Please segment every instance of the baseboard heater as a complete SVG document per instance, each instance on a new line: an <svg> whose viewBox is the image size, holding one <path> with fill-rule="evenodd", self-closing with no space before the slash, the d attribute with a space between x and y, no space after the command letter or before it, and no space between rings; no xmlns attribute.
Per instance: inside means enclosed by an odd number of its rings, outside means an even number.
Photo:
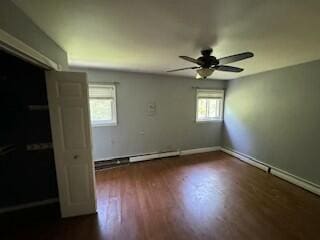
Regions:
<svg viewBox="0 0 320 240"><path fill-rule="evenodd" d="M99 170L117 166L115 165L127 164L137 162L150 160L155 159L170 157L187 155L217 151L221 149L221 147L219 146L215 146L211 147L197 148L193 149L181 150L162 152L157 152L142 154L129 156L117 157L109 159L102 160L96 160L95 162L95 166L96 170Z"/></svg>
<svg viewBox="0 0 320 240"><path fill-rule="evenodd" d="M95 170L99 170L111 168L116 167L114 166L125 165L131 163L142 161L152 160L153 159L169 157L178 156L180 155L180 151L175 151L171 152L165 152L146 154L133 156L127 157L122 157L105 160L95 162Z"/></svg>
<svg viewBox="0 0 320 240"><path fill-rule="evenodd" d="M129 162L136 162L150 160L160 158L171 157L178 156L180 155L180 151L174 151L170 152L164 152L149 154L137 156L134 156L129 158Z"/></svg>
<svg viewBox="0 0 320 240"><path fill-rule="evenodd" d="M268 164L264 163L263 163L255 158L252 157L247 155L233 150L227 149L222 147L221 150L226 153L239 159L240 160L245 162L253 166L263 170L268 173L278 177L284 180L302 188L308 191L320 196L320 186L307 180L280 169Z"/></svg>
<svg viewBox="0 0 320 240"><path fill-rule="evenodd" d="M119 157L121 158L117 158L106 160L98 161L94 162L95 168L95 170L100 170L110 168L112 168L118 165L122 165L129 164L129 157Z"/></svg>
<svg viewBox="0 0 320 240"><path fill-rule="evenodd" d="M222 151L228 154L237 158L242 161L247 163L264 171L269 173L271 169L270 168L268 165L263 163L252 157L242 153L232 150L225 148L222 147L221 150Z"/></svg>

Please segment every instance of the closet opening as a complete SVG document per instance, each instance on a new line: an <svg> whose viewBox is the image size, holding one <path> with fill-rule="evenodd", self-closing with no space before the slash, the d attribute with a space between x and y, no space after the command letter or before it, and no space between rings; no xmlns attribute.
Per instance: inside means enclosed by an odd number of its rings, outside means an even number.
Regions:
<svg viewBox="0 0 320 240"><path fill-rule="evenodd" d="M0 127L0 187L1 191L0 206L0 216L6 215L6 219L8 219L8 215L15 216L19 219L26 217L30 218L30 214L23 214L32 209L31 217L36 217L37 213L42 220L44 215L51 217L60 217L58 198L58 192L54 159L46 86L45 69L27 62L0 49L0 104L1 108Z"/></svg>

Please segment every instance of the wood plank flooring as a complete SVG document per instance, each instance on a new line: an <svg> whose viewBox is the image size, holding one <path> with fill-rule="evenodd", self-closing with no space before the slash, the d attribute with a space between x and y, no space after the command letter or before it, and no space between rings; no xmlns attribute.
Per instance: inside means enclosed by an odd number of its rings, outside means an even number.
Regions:
<svg viewBox="0 0 320 240"><path fill-rule="evenodd" d="M299 188L280 179L248 165L222 152L213 152L137 163L129 165L97 172L96 176L97 184L98 214L61 220L35 221L9 225L1 231L0 239L118 239L122 240L137 239L172 239L176 240L183 239L243 239L247 240L282 239L320 239L320 197Z"/></svg>

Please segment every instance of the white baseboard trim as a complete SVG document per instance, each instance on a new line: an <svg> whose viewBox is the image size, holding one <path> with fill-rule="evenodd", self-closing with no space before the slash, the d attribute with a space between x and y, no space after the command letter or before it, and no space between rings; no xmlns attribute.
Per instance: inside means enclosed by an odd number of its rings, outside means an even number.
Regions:
<svg viewBox="0 0 320 240"><path fill-rule="evenodd" d="M227 149L222 147L221 150L222 151L237 158L242 161L247 162L247 163L264 170L264 171L269 172L268 170L270 169L270 174L271 174L291 183L304 189L320 196L320 186L316 184L297 176L273 166L268 164L263 163L250 156L238 152L233 150Z"/></svg>
<svg viewBox="0 0 320 240"><path fill-rule="evenodd" d="M244 154L239 153L235 151L227 149L222 147L221 150L222 151L228 154L237 158L242 161L247 163L260 169L266 172L268 172L269 168L269 166L265 164L262 163L254 158Z"/></svg>
<svg viewBox="0 0 320 240"><path fill-rule="evenodd" d="M298 186L304 189L320 196L320 186L311 182L306 180L287 172L280 169L275 168L271 168L271 169L270 173L273 175L278 177L293 184Z"/></svg>
<svg viewBox="0 0 320 240"><path fill-rule="evenodd" d="M129 162L136 162L150 160L160 158L166 157L179 156L180 154L180 152L178 151L174 151L172 152L167 152L151 154L144 155L131 157L129 158Z"/></svg>
<svg viewBox="0 0 320 240"><path fill-rule="evenodd" d="M0 213L4 213L13 211L25 209L34 207L46 205L59 202L58 201L58 198L51 198L53 199L48 199L41 201L33 202L19 205L10 207L2 208L0 208Z"/></svg>
<svg viewBox="0 0 320 240"><path fill-rule="evenodd" d="M213 146L215 147L210 147L200 148L194 149L184 150L180 151L180 155L189 155L193 154L202 153L216 151L220 150L222 148L219 146Z"/></svg>

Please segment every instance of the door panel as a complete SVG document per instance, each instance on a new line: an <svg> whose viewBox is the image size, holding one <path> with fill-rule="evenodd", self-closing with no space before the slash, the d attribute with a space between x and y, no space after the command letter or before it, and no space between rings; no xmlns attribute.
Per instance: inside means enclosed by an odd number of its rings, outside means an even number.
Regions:
<svg viewBox="0 0 320 240"><path fill-rule="evenodd" d="M66 83L62 85L60 84L58 85L59 89L59 93L58 91L59 97L64 97L68 98L73 97L82 97L81 84L75 83Z"/></svg>
<svg viewBox="0 0 320 240"><path fill-rule="evenodd" d="M63 217L67 217L93 213L96 212L95 183L93 163L91 150L91 134L88 97L88 87L85 73L63 72L56 72L52 71L46 73L48 97L54 149L56 169L58 183L61 212Z"/></svg>
<svg viewBox="0 0 320 240"><path fill-rule="evenodd" d="M84 115L82 107L66 107L61 110L61 113L59 117L61 118L63 128L62 129L62 136L64 140L64 144L65 150L71 149L82 149L87 147L85 134L84 119Z"/></svg>
<svg viewBox="0 0 320 240"><path fill-rule="evenodd" d="M90 197L90 193L88 183L88 169L80 165L76 165L74 164L72 165L66 169L66 178L68 181L69 195L69 199L68 199L70 204L78 204L85 203ZM82 191L78 191L76 187L80 185L84 187L83 188Z"/></svg>

